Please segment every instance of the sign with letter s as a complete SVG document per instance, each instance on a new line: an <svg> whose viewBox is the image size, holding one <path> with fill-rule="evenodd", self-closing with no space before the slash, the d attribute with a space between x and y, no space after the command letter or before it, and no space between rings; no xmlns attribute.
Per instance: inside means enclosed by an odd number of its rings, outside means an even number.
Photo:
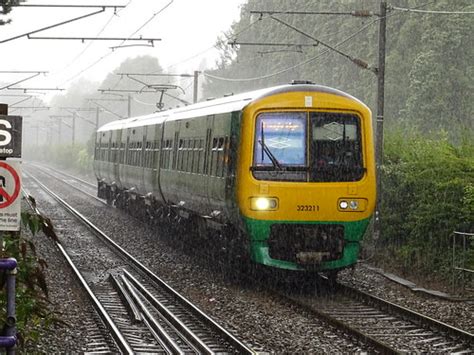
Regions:
<svg viewBox="0 0 474 355"><path fill-rule="evenodd" d="M0 115L0 159L11 158L17 158L21 157L22 137L22 116L16 116Z"/></svg>

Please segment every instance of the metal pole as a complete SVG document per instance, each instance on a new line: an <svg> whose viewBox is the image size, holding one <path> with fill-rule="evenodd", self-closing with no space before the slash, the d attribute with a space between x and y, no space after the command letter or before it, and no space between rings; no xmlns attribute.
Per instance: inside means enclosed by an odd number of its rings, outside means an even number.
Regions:
<svg viewBox="0 0 474 355"><path fill-rule="evenodd" d="M127 117L131 118L129 117L131 117L131 96L132 95L128 94L128 113Z"/></svg>
<svg viewBox="0 0 474 355"><path fill-rule="evenodd" d="M198 71L194 71L194 78L193 95L193 103L197 103L198 101L198 77L200 72Z"/></svg>
<svg viewBox="0 0 474 355"><path fill-rule="evenodd" d="M381 176L380 169L383 163L383 132L384 110L384 81L386 45L386 21L387 5L386 1L381 1L380 6L379 44L378 47L378 66L377 77L378 81L377 86L377 107L376 130L376 154L377 176L377 200L376 217L374 225L374 235L377 240L380 236L381 225L380 220L381 217L380 212L381 199L382 195Z"/></svg>
<svg viewBox="0 0 474 355"><path fill-rule="evenodd" d="M74 110L73 114L72 127L72 146L76 145L75 144L75 133L76 117L76 113Z"/></svg>
<svg viewBox="0 0 474 355"><path fill-rule="evenodd" d="M99 115L100 111L99 107L96 107L96 120L95 131L97 131L99 127Z"/></svg>
<svg viewBox="0 0 474 355"><path fill-rule="evenodd" d="M59 119L58 128L58 145L62 144L61 143L61 137L62 123L62 119Z"/></svg>
<svg viewBox="0 0 474 355"><path fill-rule="evenodd" d="M454 295L455 291L455 268L456 270L455 261L455 249L456 237L456 233L453 233L453 237L452 256L452 292Z"/></svg>
<svg viewBox="0 0 474 355"><path fill-rule="evenodd" d="M7 320L6 322L7 326L6 335L10 337L14 337L16 340L16 277L17 271L16 267L12 270L8 271L7 278ZM16 351L15 346L7 348L7 355L15 355ZM16 260L10 257L10 261L16 264Z"/></svg>

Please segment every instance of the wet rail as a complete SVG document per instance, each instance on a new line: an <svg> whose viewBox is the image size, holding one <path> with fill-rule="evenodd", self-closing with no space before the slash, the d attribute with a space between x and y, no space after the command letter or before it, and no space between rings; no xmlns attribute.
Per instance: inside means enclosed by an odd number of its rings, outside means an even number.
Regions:
<svg viewBox="0 0 474 355"><path fill-rule="evenodd" d="M329 290L327 294L315 296L311 294L294 294L277 292L281 296L311 313L359 339L363 343L368 344L381 353L446 353L469 354L474 353L474 336L467 332L408 309L363 292L341 284L332 285L323 281L322 289Z"/></svg>
<svg viewBox="0 0 474 355"><path fill-rule="evenodd" d="M63 242L58 245L72 266L88 293L100 317L113 338L113 345L108 351L126 353L197 353L201 354L224 353L248 354L256 353L183 297L90 222L80 213L28 172L25 177L51 196L75 218L67 221L68 225L80 233L82 237ZM88 230L88 234L75 226L78 222ZM88 352L100 351L89 344ZM102 341L99 348L104 352L104 345Z"/></svg>
<svg viewBox="0 0 474 355"><path fill-rule="evenodd" d="M474 349L473 340L473 335L469 333L405 308L346 286L337 283L336 292L327 296L299 295L280 294L291 302L295 303L331 324L358 339L363 343L382 353L417 352L472 353ZM56 178L60 175L67 176L61 172L53 169L49 169L48 175ZM74 188L86 193L83 189L77 187L72 184ZM75 177L69 176L70 180ZM327 285L329 290L332 286ZM69 180L64 182L70 184Z"/></svg>

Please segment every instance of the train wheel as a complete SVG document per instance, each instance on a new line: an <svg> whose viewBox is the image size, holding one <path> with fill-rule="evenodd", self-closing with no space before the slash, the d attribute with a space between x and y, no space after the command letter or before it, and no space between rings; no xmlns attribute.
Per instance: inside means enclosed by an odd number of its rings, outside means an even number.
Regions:
<svg viewBox="0 0 474 355"><path fill-rule="evenodd" d="M330 270L326 272L327 279L330 287L332 289L334 289L336 287L337 283L338 270Z"/></svg>

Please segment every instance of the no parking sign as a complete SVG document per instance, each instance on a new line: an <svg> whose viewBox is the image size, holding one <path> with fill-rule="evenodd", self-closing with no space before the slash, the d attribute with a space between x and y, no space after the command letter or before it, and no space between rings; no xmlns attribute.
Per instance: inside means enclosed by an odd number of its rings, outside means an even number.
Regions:
<svg viewBox="0 0 474 355"><path fill-rule="evenodd" d="M16 231L20 230L21 212L21 199L19 198L21 186L21 180L20 161L0 161L0 230L7 231Z"/></svg>

